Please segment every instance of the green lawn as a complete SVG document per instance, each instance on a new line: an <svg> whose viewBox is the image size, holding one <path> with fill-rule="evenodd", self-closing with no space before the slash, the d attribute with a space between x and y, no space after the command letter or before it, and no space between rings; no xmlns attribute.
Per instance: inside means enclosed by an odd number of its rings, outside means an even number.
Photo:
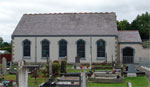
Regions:
<svg viewBox="0 0 150 87"><path fill-rule="evenodd" d="M16 80L16 75L5 75L4 78L4 80Z"/></svg>
<svg viewBox="0 0 150 87"><path fill-rule="evenodd" d="M38 86L42 83L48 81L48 78L41 78L39 76L36 80L36 81L35 83L35 78L31 78L31 76L29 76L28 81L28 86Z"/></svg>
<svg viewBox="0 0 150 87"><path fill-rule="evenodd" d="M88 82L87 84L88 86L86 87L128 87L127 84L129 82L131 82L133 87L148 87L148 81L147 81L145 76L139 76L137 77L125 77L125 82L124 83L114 84L108 84L96 83L92 83Z"/></svg>
<svg viewBox="0 0 150 87"><path fill-rule="evenodd" d="M35 80L36 79L32 78L29 74L28 81L28 86L38 86L43 82L45 82L49 79L45 77L40 78L39 76L36 80L36 83ZM16 80L16 75L5 75L4 78L4 80Z"/></svg>
<svg viewBox="0 0 150 87"><path fill-rule="evenodd" d="M73 65L67 65L67 69L72 69Z"/></svg>
<svg viewBox="0 0 150 87"><path fill-rule="evenodd" d="M127 83L130 82L131 82L133 87L148 87L148 81L145 76L139 76L137 77L125 77L125 82L124 83L114 84L109 84L95 83L87 82L87 87L127 87ZM29 74L28 82L29 86L37 86L43 82L47 81L48 79L49 78L41 77L43 78L38 77L36 81L38 82L36 83L35 84L35 80L36 79L32 78L31 77ZM16 80L16 75L5 75L4 78L6 80ZM73 71L69 71L72 72L79 72L82 70L71 70Z"/></svg>

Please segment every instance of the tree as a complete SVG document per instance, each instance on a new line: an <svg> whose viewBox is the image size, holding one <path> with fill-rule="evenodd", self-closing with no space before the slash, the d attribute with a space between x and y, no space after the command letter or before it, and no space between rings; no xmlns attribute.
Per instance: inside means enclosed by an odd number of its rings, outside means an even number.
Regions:
<svg viewBox="0 0 150 87"><path fill-rule="evenodd" d="M7 47L11 45L7 42L4 42L3 45L5 47Z"/></svg>
<svg viewBox="0 0 150 87"><path fill-rule="evenodd" d="M135 20L133 20L133 22L131 24L131 28L134 30L139 30L140 35L142 39L149 39L150 35L149 36L150 32L150 13L146 12L145 14L139 15L137 16Z"/></svg>
<svg viewBox="0 0 150 87"><path fill-rule="evenodd" d="M119 21L117 21L117 26L118 30L130 30L130 25L128 21L124 19L125 20Z"/></svg>
<svg viewBox="0 0 150 87"><path fill-rule="evenodd" d="M1 36L0 38L0 50L6 50L11 53L12 46L11 43L5 42L3 42L3 38Z"/></svg>

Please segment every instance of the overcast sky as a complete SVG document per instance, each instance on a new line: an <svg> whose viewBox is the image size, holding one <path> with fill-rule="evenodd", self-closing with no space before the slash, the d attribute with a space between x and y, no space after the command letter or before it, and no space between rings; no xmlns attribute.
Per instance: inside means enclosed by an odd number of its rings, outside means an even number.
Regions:
<svg viewBox="0 0 150 87"><path fill-rule="evenodd" d="M49 13L58 12L56 13L63 12L116 12L117 18L117 20L121 20L126 19L130 22L135 19L138 14L141 14L146 12L147 10L150 14L150 0L0 0L0 38L1 36L4 40L5 41L10 42L11 40L11 35L13 32L20 19L24 13Z"/></svg>

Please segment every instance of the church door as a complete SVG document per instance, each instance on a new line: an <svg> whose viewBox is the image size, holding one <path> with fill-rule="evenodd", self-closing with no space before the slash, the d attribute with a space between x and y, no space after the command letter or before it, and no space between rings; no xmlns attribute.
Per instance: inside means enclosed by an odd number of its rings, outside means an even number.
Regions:
<svg viewBox="0 0 150 87"><path fill-rule="evenodd" d="M126 64L130 64L134 63L134 49L130 47L127 47L123 49L123 63Z"/></svg>

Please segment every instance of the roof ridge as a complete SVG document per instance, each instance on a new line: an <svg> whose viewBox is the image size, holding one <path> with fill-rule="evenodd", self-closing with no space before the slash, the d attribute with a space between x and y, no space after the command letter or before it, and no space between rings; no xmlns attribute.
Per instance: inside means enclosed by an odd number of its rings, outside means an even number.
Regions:
<svg viewBox="0 0 150 87"><path fill-rule="evenodd" d="M23 15L49 15L62 14L110 14L114 13L115 15L115 12L68 12L60 13L62 12L58 13L26 13Z"/></svg>

